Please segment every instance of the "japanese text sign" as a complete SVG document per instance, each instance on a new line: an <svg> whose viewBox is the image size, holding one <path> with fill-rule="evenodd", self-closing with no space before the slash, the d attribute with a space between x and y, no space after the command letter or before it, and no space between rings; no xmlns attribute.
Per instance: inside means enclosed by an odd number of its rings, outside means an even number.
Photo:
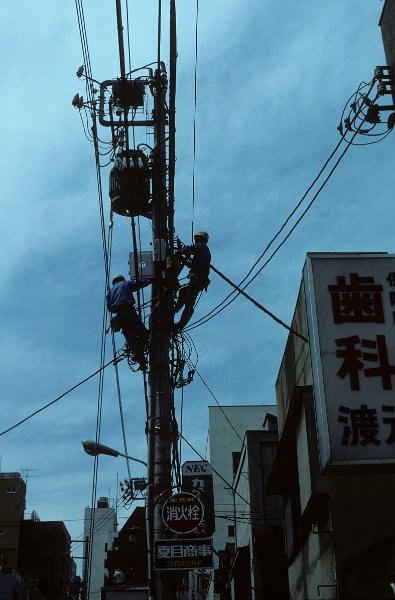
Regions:
<svg viewBox="0 0 395 600"><path fill-rule="evenodd" d="M200 499L194 494L187 492L180 492L169 497L164 503L162 511L163 521L168 528L175 533L184 534L190 533L196 530L202 522L204 515L204 508Z"/></svg>
<svg viewBox="0 0 395 600"><path fill-rule="evenodd" d="M155 541L155 569L173 570L203 568L212 568L213 564L213 550L211 538L202 539L184 539Z"/></svg>
<svg viewBox="0 0 395 600"><path fill-rule="evenodd" d="M329 466L395 463L395 256L386 254L310 254L307 258L304 270L304 285L306 301L320 460L322 470Z"/></svg>
<svg viewBox="0 0 395 600"><path fill-rule="evenodd" d="M205 513L202 522L197 531L205 537L212 534L215 529L215 521L213 513L214 501L213 482L212 467L210 463L206 461L187 461L182 466L182 483L185 487L187 491L191 491L196 490L201 493L199 497L204 505L204 509Z"/></svg>

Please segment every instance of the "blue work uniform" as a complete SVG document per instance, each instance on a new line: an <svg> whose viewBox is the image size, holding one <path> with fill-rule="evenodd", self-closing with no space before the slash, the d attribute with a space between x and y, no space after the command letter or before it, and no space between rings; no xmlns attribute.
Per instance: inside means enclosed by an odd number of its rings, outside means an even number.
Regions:
<svg viewBox="0 0 395 600"><path fill-rule="evenodd" d="M194 307L198 296L201 291L207 288L210 282L209 277L211 258L211 254L207 244L197 242L191 245L186 245L182 244L180 250L181 254L188 260L188 265L190 268L189 279L189 283L181 288L179 294L174 311L176 313L184 307L181 317L175 328L179 332L188 323L194 312Z"/></svg>
<svg viewBox="0 0 395 600"><path fill-rule="evenodd" d="M113 286L109 291L107 295L107 307L110 312L114 313L120 317L120 324L122 332L130 349L135 350L137 343L141 341L144 345L148 339L149 333L135 309L135 299L132 293L148 285L152 282L146 279L140 279L138 286L135 280L129 281L120 281Z"/></svg>

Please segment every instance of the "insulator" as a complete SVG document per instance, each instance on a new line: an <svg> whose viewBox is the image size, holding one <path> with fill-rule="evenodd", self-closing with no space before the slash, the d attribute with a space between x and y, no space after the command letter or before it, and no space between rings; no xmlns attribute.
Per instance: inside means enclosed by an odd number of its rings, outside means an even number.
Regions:
<svg viewBox="0 0 395 600"><path fill-rule="evenodd" d="M72 105L77 108L81 109L83 107L84 103L84 100L82 95L81 97L78 93L73 97L72 101Z"/></svg>
<svg viewBox="0 0 395 600"><path fill-rule="evenodd" d="M123 216L131 217L133 215L139 215L152 218L152 213L150 193L150 187L151 171L148 165L148 159L144 153L140 150L131 149L133 150L123 150L116 155L114 162L114 166L110 172L109 193L113 212Z"/></svg>
<svg viewBox="0 0 395 600"><path fill-rule="evenodd" d="M79 106L80 97L78 93L73 97L72 102L72 106L76 107L80 107Z"/></svg>
<svg viewBox="0 0 395 600"><path fill-rule="evenodd" d="M394 75L393 68L389 66L378 66L375 68L374 75L375 79L380 80L385 80L389 83L393 81Z"/></svg>
<svg viewBox="0 0 395 600"><path fill-rule="evenodd" d="M379 95L383 95L390 92L387 87L387 84L383 82L379 82L377 86L377 91Z"/></svg>
<svg viewBox="0 0 395 600"><path fill-rule="evenodd" d="M383 68L382 66L377 66L374 71L374 77L379 80L383 78L384 77L384 73Z"/></svg>

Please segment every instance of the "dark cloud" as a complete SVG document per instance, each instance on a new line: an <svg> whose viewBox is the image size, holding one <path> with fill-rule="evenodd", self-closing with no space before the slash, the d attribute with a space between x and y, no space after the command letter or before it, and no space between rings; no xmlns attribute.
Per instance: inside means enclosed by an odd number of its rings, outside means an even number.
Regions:
<svg viewBox="0 0 395 600"><path fill-rule="evenodd" d="M17 9L11 4L3 8L4 27L0 44L2 62L2 189L0 307L2 430L95 371L99 366L104 287L104 270L93 149L84 136L77 111L70 105L74 93L86 93L74 73L82 62L76 15L67 3L40 2L40 10L25 0ZM344 105L361 80L370 80L375 65L384 62L378 21L382 3L355 0L303 1L200 2L198 78L195 228L209 229L214 264L236 282L242 279L306 189L338 141L337 125ZM249 288L250 294L289 323L296 301L305 254L309 251L392 250L393 238L391 215L394 184L392 137L378 145L351 149L316 203L285 246ZM17 471L22 467L38 469L39 478L29 480L28 511L36 509L42 519L80 519L91 500L92 460L81 451L81 439L95 437L98 381L97 377L1 440L2 470ZM240 298L219 315L191 333L200 356L198 368L220 404L274 403L274 387L287 333L247 301ZM178 47L176 224L178 236L188 241L191 230L194 43L194 10L189 3L180 3ZM93 73L100 80L114 77L119 70L113 2L84 2ZM129 453L144 458L146 451L144 430L145 410L141 374L132 374L122 362L120 370ZM207 406L215 402L197 376L184 392L183 434L204 454L207 434ZM148 3L136 7L131 19L132 64L137 65L156 60L156 9ZM122 450L122 436L113 371L108 370L104 384L102 441ZM127 256L131 246L131 230L123 218L114 218L113 272L127 272ZM116 495L116 472L126 477L125 462L101 458L98 495ZM230 289L213 274L211 286L198 305L195 316L199 318L218 304ZM148 223L141 223L143 244L148 250L151 232ZM82 523L74 520L68 524L74 538L82 534ZM107 170L103 175L104 206L108 220ZM163 56L169 43L165 27L163 41ZM192 453L184 446L183 458L192 458Z"/></svg>

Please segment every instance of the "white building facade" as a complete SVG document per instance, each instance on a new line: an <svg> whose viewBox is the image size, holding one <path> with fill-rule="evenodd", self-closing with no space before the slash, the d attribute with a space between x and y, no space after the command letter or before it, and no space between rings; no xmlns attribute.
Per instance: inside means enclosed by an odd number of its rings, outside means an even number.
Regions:
<svg viewBox="0 0 395 600"><path fill-rule="evenodd" d="M262 405L224 406L209 406L209 427L207 457L213 468L215 523L216 527L213 536L213 547L216 552L224 550L227 544L235 544L234 516L235 512L235 499L232 490L234 476L243 447L243 442L246 431L262 428L267 413L277 415L277 407L272 405ZM214 577L210 586L208 598L218 599L219 595L214 592ZM218 570L219 562L218 557L214 553L214 568Z"/></svg>
<svg viewBox="0 0 395 600"><path fill-rule="evenodd" d="M86 582L88 591L87 600L101 600L101 589L104 585L105 571L104 563L106 556L106 552L112 548L113 541L117 531L117 522L115 509L109 506L108 498L102 497L98 500L96 508L85 507L84 522L84 553L83 578Z"/></svg>

